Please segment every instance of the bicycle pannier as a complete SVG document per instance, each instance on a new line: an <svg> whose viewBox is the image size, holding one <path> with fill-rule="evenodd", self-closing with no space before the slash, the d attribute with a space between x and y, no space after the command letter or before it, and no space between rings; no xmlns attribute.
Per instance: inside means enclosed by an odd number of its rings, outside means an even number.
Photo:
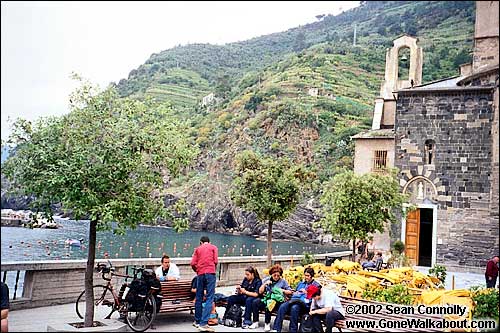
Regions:
<svg viewBox="0 0 500 333"><path fill-rule="evenodd" d="M127 301L129 306L128 311L141 311L144 307L149 288L148 284L144 280L140 279L134 279L130 285L130 289L126 297L126 301Z"/></svg>

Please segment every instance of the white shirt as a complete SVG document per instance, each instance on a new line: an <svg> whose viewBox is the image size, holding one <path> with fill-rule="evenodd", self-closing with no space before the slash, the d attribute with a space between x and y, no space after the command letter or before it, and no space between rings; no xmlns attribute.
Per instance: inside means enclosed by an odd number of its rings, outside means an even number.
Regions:
<svg viewBox="0 0 500 333"><path fill-rule="evenodd" d="M166 276L167 277L173 277L177 280L181 279L180 278L180 274L179 269L176 264L172 263L170 263L170 265L168 273ZM160 278L162 275L163 277L163 268L164 267L160 266L155 271L157 278Z"/></svg>
<svg viewBox="0 0 500 333"><path fill-rule="evenodd" d="M311 310L314 310L324 308L332 307L332 309L337 311L341 313L345 318L345 311L342 305L338 296L334 291L322 287L321 296L318 302L314 297L311 304Z"/></svg>

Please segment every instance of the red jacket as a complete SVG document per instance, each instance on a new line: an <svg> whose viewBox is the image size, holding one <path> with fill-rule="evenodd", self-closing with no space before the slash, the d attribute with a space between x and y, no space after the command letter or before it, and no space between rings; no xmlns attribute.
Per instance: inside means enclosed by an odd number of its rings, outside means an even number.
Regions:
<svg viewBox="0 0 500 333"><path fill-rule="evenodd" d="M215 273L216 266L218 262L218 250L216 246L209 243L202 243L199 247L195 249L191 262L191 267L196 271L197 275L200 275L210 273Z"/></svg>
<svg viewBox="0 0 500 333"><path fill-rule="evenodd" d="M495 279L498 275L499 268L498 267L497 262L496 264L493 260L489 260L487 263L487 265L485 275L489 277L494 277Z"/></svg>

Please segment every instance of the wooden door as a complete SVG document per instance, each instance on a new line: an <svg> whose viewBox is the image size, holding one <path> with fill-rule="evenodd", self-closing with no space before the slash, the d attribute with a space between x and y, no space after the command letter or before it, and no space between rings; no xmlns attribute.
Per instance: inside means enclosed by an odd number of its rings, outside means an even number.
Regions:
<svg viewBox="0 0 500 333"><path fill-rule="evenodd" d="M418 265L419 249L420 220L420 209L416 209L416 210L409 212L407 216L406 223L405 248L405 255L409 258L412 265Z"/></svg>

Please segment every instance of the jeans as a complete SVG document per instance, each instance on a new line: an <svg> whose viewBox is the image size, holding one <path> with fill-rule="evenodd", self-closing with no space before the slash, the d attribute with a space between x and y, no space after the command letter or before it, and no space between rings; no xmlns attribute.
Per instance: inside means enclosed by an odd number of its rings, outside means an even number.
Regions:
<svg viewBox="0 0 500 333"><path fill-rule="evenodd" d="M326 314L316 314L312 315L313 325L313 332L316 332L323 333L323 327L321 321L325 319L326 325L326 333L332 333L333 326L335 325L335 321L345 319L345 318L341 313L336 310L332 310Z"/></svg>
<svg viewBox="0 0 500 333"><path fill-rule="evenodd" d="M214 299L216 280L215 274L210 274L206 274L198 275L197 280L196 294L195 309L195 322L200 324L202 326L208 325L209 318L212 308L212 304ZM203 298L205 289L206 293L205 307L202 306Z"/></svg>
<svg viewBox="0 0 500 333"><path fill-rule="evenodd" d="M245 307L243 324L247 325L251 325L252 323L251 317L252 315L252 311L253 301L257 299L257 298L244 295L233 295L228 298L228 302L226 307L226 311L225 313L235 304L244 305ZM257 312L257 316L254 315L254 321L258 321L258 314Z"/></svg>
<svg viewBox="0 0 500 333"><path fill-rule="evenodd" d="M259 311L265 309L265 323L268 324L271 322L271 313L267 308L265 303L259 298L255 298L252 303L252 307L253 319L254 322L258 322L259 315ZM279 309L279 308L282 303L277 302L279 303L276 304L274 309Z"/></svg>
<svg viewBox="0 0 500 333"><path fill-rule="evenodd" d="M277 332L281 332L284 318L287 313L290 313L290 317L289 332L294 333L298 331L298 322L300 317L302 313L306 311L307 307L304 303L291 303L288 301L282 304L281 304L278 310L276 318L274 322L273 329L277 331Z"/></svg>

